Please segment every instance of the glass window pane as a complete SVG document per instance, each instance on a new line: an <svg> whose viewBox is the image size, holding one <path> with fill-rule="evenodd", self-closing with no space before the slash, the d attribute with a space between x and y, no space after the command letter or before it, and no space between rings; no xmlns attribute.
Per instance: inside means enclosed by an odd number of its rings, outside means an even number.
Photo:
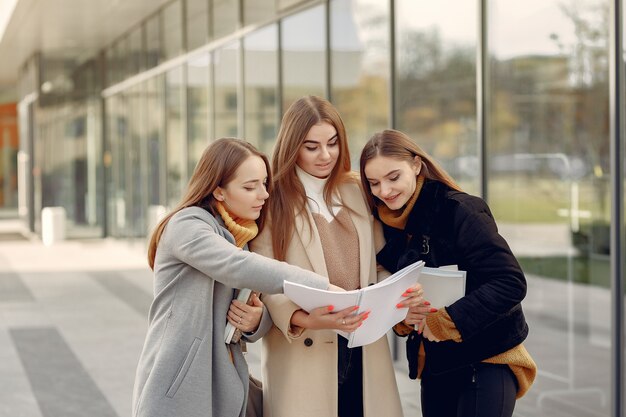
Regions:
<svg viewBox="0 0 626 417"><path fill-rule="evenodd" d="M262 152L270 153L276 137L279 119L278 108L278 60L277 56L278 40L278 31L276 25L272 25L247 36L244 40L244 54L245 116L245 139L256 145Z"/></svg>
<svg viewBox="0 0 626 417"><path fill-rule="evenodd" d="M212 38L219 38L230 34L236 30L239 26L239 12L238 8L239 2L238 0L213 0L213 15L212 13L213 23L212 27L213 29Z"/></svg>
<svg viewBox="0 0 626 417"><path fill-rule="evenodd" d="M214 89L215 121L215 138L228 137L238 137L239 133L238 126L238 98L239 76L239 56L240 50L238 42L233 42L224 47L219 49L214 52L214 81L215 85Z"/></svg>
<svg viewBox="0 0 626 417"><path fill-rule="evenodd" d="M115 47L114 45L115 50L116 64L117 69L116 73L117 77L116 82L121 82L129 76L128 42L128 38L124 37L116 42Z"/></svg>
<svg viewBox="0 0 626 417"><path fill-rule="evenodd" d="M516 406L516 414L552 417L557 407L567 404L568 415L611 415L611 340L609 239L610 217L608 93L608 52L609 2L604 0L587 0L576 2L562 2L558 0L531 0L520 3L492 0L488 2L490 59L489 78L488 134L489 202L500 228L519 260L526 274L529 290L524 306L531 333L524 344L541 368L535 386Z"/></svg>
<svg viewBox="0 0 626 417"><path fill-rule="evenodd" d="M210 91L210 84L211 54L206 54L190 61L187 67L187 104L188 113L187 134L189 142L188 147L188 154L189 176L191 176L197 162L212 136L212 118L213 112L209 103Z"/></svg>
<svg viewBox="0 0 626 417"><path fill-rule="evenodd" d="M115 51L114 45L112 45L106 49L105 54L105 71L106 85L111 86L117 82L117 71Z"/></svg>
<svg viewBox="0 0 626 417"><path fill-rule="evenodd" d="M186 143L184 134L185 124L184 110L183 71L181 67L177 67L166 74L166 140L167 178L167 204L169 208L173 208L180 200L182 196L182 190L186 180L186 171L187 165L185 155L185 151Z"/></svg>
<svg viewBox="0 0 626 417"><path fill-rule="evenodd" d="M143 50L143 37L142 26L138 27L129 34L129 51L128 55L129 61L129 71L131 75L137 74L144 69L145 60Z"/></svg>
<svg viewBox="0 0 626 417"><path fill-rule="evenodd" d="M476 125L476 73L477 23L478 17L477 2L460 2L453 0L445 0L430 4L408 0L398 0L396 4L396 113L395 117L397 129L406 133L427 152L434 156L466 191L475 194L479 191ZM450 9L455 9L459 19L450 19Z"/></svg>
<svg viewBox="0 0 626 417"><path fill-rule="evenodd" d="M161 32L160 15L157 13L146 21L145 27L146 45L146 68L151 68L160 64L162 60L163 54L161 42Z"/></svg>
<svg viewBox="0 0 626 417"><path fill-rule="evenodd" d="M291 104L299 98L306 95L315 95L326 98L326 33L325 6L320 5L284 19L282 23L281 39L282 51L283 109L287 109Z"/></svg>
<svg viewBox="0 0 626 417"><path fill-rule="evenodd" d="M17 162L19 146L19 142L17 116L17 107L15 103L9 103L0 105L0 185L2 188L0 191L0 210L10 209L12 211L18 208L17 171Z"/></svg>
<svg viewBox="0 0 626 417"><path fill-rule="evenodd" d="M180 0L177 0L163 9L163 38L164 46L163 50L165 60L169 59L179 55L184 50L182 29L182 4Z"/></svg>
<svg viewBox="0 0 626 417"><path fill-rule="evenodd" d="M208 41L209 4L209 0L187 0L186 4L187 24L187 50L192 50L202 46Z"/></svg>
<svg viewBox="0 0 626 417"><path fill-rule="evenodd" d="M165 112L164 75L159 75L146 81L145 92L145 111L147 159L148 197L148 206L164 206L167 204L165 190L166 179L165 130L164 118Z"/></svg>
<svg viewBox="0 0 626 417"><path fill-rule="evenodd" d="M243 0L243 10L244 24L246 25L266 21L272 19L276 14L276 0Z"/></svg>
<svg viewBox="0 0 626 417"><path fill-rule="evenodd" d="M357 167L359 154L356 150L360 150L371 134L388 127L390 123L389 114L390 109L389 74L390 67L389 40L389 3L375 0L330 0L331 48L331 100L340 112L345 123L351 149L355 150L352 155L353 167Z"/></svg>

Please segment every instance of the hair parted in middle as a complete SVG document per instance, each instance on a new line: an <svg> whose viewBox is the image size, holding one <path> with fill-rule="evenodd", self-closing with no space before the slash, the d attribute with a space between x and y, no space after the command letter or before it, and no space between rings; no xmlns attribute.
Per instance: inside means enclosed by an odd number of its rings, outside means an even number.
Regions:
<svg viewBox="0 0 626 417"><path fill-rule="evenodd" d="M305 96L295 101L287 110L283 116L272 158L272 164L273 182L272 187L274 191L269 201L269 215L275 225L272 229L272 244L274 259L285 260L287 248L295 226L295 215L303 212L306 208L306 194L303 186L297 176L296 167L299 152L311 128L316 124L328 123L336 129L339 148L339 156L336 164L328 178L324 190L324 199L327 205L331 206L332 196L336 191L339 184L349 181L356 181L355 177L351 172L351 165L346 132L344 124L337 110L328 100L315 96Z"/></svg>

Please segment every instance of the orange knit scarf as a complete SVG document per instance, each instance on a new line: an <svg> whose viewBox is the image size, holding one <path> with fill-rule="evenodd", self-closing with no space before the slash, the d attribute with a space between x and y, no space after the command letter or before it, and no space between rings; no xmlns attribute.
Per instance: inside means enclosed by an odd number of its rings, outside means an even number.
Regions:
<svg viewBox="0 0 626 417"><path fill-rule="evenodd" d="M258 234L258 226L254 220L241 219L231 214L223 204L218 201L216 207L226 226L235 239L237 247L242 248Z"/></svg>
<svg viewBox="0 0 626 417"><path fill-rule="evenodd" d="M395 210L391 210L383 203L378 204L377 209L381 221L387 225L397 229L403 230L406 225L409 216L418 197L424 183L425 177L419 174L416 181L416 186L412 196L402 208Z"/></svg>

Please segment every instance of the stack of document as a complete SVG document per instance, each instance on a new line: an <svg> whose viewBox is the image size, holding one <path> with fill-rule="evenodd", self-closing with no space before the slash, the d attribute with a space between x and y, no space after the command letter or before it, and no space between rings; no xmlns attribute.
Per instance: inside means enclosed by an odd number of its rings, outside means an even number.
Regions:
<svg viewBox="0 0 626 417"><path fill-rule="evenodd" d="M401 295L416 283L420 282L424 290L424 298L431 302L431 307L442 307L448 305L462 297L465 291L465 271L444 270L440 268L426 268L421 260L402 269L381 282L359 290L340 292L321 290L286 281L284 285L284 294L308 313L316 308L333 305L335 312L355 305L359 308L354 314L370 311L369 317L363 321L363 325L353 332L349 333L338 331L336 332L349 340L348 347L356 347L373 343L384 335L397 323L403 320L406 316L408 308L397 308L396 305L406 298Z"/></svg>

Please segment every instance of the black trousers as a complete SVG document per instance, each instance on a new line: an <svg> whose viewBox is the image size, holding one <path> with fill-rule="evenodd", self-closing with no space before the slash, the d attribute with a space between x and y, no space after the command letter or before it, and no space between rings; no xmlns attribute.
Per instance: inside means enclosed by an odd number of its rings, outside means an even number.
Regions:
<svg viewBox="0 0 626 417"><path fill-rule="evenodd" d="M517 387L517 381L513 373L507 365L480 363L436 376L427 371L428 363L427 359L421 382L421 401L423 417L511 417L515 406Z"/></svg>
<svg viewBox="0 0 626 417"><path fill-rule="evenodd" d="M341 336L338 337L338 417L363 417L363 387L362 378L363 372L362 351L362 347L352 348L347 348L348 340Z"/></svg>

